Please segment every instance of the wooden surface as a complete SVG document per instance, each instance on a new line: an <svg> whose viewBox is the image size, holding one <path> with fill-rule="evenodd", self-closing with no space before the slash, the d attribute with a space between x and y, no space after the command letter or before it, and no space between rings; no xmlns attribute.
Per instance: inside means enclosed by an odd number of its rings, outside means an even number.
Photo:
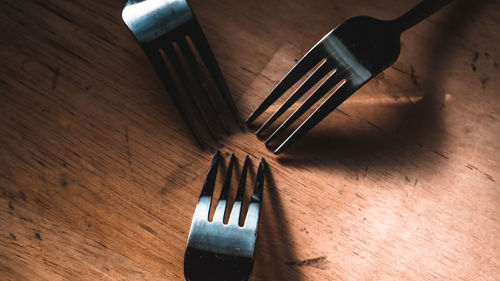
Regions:
<svg viewBox="0 0 500 281"><path fill-rule="evenodd" d="M457 1L403 35L401 56L395 64L363 88L286 153L277 158L249 131L237 132L217 145L225 153L234 152L241 162L249 152L255 170L257 158L266 157L271 173L266 181L264 201L253 280L500 280L500 69L500 3L496 1ZM123 1L3 0L0 5L0 227L0 280L183 280L183 255L192 215L214 149L199 150L141 50L120 18ZM336 25L350 17L363 14L388 19L403 13L418 1L345 1L269 0L265 1L191 0L191 4L211 44L242 116L246 117L284 74L311 46Z"/></svg>

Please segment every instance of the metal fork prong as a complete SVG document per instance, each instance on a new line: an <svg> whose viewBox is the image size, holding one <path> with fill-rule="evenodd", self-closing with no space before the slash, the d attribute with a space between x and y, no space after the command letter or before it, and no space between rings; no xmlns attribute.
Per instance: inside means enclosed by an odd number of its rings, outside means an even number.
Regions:
<svg viewBox="0 0 500 281"><path fill-rule="evenodd" d="M214 221L222 222L224 218L227 202L228 195L231 183L232 173L235 158L234 154L232 154L228 165L225 178L221 192L219 198L214 215L213 220Z"/></svg>
<svg viewBox="0 0 500 281"><path fill-rule="evenodd" d="M180 94L175 87L166 65L162 56L159 50L150 50L145 52L158 75L162 83L167 90L181 116L187 125L189 129L195 138L196 141L201 148L204 148L203 142L201 137L195 126L193 121L190 116L186 108L180 98Z"/></svg>
<svg viewBox="0 0 500 281"><path fill-rule="evenodd" d="M198 219L207 220L209 219L209 215L212 198L216 179L219 163L220 153L221 152L217 151L213 158L210 168L205 181L197 204L195 209L194 218Z"/></svg>
<svg viewBox="0 0 500 281"><path fill-rule="evenodd" d="M346 81L336 89L312 114L274 151L275 155L280 153L291 145L299 138L305 134L322 120L330 113L334 110L343 102L352 95L355 91L362 86L356 86Z"/></svg>
<svg viewBox="0 0 500 281"><path fill-rule="evenodd" d="M250 124L266 110L280 97L294 84L308 72L315 65L323 59L318 53L319 48L313 48L297 63L275 87L263 101L251 114L247 119L247 123Z"/></svg>
<svg viewBox="0 0 500 281"><path fill-rule="evenodd" d="M332 68L331 64L326 60L325 60L294 92L282 105L278 110L274 112L270 118L257 130L256 134L259 135L262 131L266 129L278 118L291 106L297 101L310 89L328 73Z"/></svg>
<svg viewBox="0 0 500 281"><path fill-rule="evenodd" d="M199 99L193 94L194 90L187 78L187 71L183 67L177 52L175 50L173 44L167 44L164 49L165 52L168 58L172 63L175 70L180 78L182 84L186 91L187 95L190 100L194 105L197 111L201 116L201 118L208 130L212 138L217 141L217 137L215 134L214 130L208 121L208 117L205 111L201 105Z"/></svg>
<svg viewBox="0 0 500 281"><path fill-rule="evenodd" d="M191 48L187 42L185 36L177 42L183 54L194 73L194 75L198 82L201 86L205 94L208 99L209 105L214 113L215 113L219 122L226 133L229 134L229 131L219 111L216 110L215 103L203 76L202 72L198 63L191 49Z"/></svg>
<svg viewBox="0 0 500 281"><path fill-rule="evenodd" d="M229 218L229 224L234 225L238 225L241 215L241 211L242 201L243 201L246 182L247 171L250 160L248 156L248 154L245 159L241 174L237 192L235 198L231 212Z"/></svg>
<svg viewBox="0 0 500 281"><path fill-rule="evenodd" d="M302 105L298 108L274 131L272 135L271 134L265 142L267 145L275 138L281 134L285 130L294 122L299 118L312 106L331 89L339 82L342 80L342 73L337 68L334 73L323 82L306 100Z"/></svg>
<svg viewBox="0 0 500 281"><path fill-rule="evenodd" d="M244 227L251 228L256 228L258 224L262 197L263 193L264 177L265 173L266 165L264 158L262 158L259 166L253 190L244 225Z"/></svg>
<svg viewBox="0 0 500 281"><path fill-rule="evenodd" d="M224 79L221 71L218 65L215 57L211 50L207 40L202 32L200 26L200 31L190 35L191 41L192 41L208 71L211 75L226 104L227 104L235 121L240 128L242 127L242 123L235 104L228 87Z"/></svg>

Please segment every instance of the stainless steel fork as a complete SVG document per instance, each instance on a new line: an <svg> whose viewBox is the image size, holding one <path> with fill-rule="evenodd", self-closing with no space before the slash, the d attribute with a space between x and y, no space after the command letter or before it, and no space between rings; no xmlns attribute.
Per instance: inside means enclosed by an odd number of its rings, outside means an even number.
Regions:
<svg viewBox="0 0 500 281"><path fill-rule="evenodd" d="M262 196L266 164L263 158L260 163L246 217L242 226L239 225L249 159L247 155L244 163L235 200L230 214L228 223L224 224L223 220L225 215L228 196L235 157L232 155L229 163L219 199L212 221L209 221L209 214L219 162L220 152L217 152L214 157L195 209L186 249L184 261L184 273L186 280L195 281L238 281L249 280L252 272Z"/></svg>
<svg viewBox="0 0 500 281"><path fill-rule="evenodd" d="M365 16L356 17L349 19L331 31L312 48L291 70L279 83L248 118L247 123L251 123L266 110L296 82L319 64L313 72L261 126L256 133L260 134L265 130L316 84L329 73L334 70L296 110L273 132L269 136L265 142L267 145L287 129L330 90L336 86L335 90L325 99L306 120L302 123L274 150L275 155L282 152L311 129L363 85L379 73L394 63L399 56L400 48L400 36L402 32L408 29L435 12L452 0L424 0L415 7L397 19L389 21L384 21Z"/></svg>
<svg viewBox="0 0 500 281"><path fill-rule="evenodd" d="M211 95L207 82L203 76L202 69L194 53L197 51L206 68L210 74L237 124L241 127L241 123L238 112L214 55L193 12L185 0L128 0L122 12L122 18L132 32L146 54L190 130L199 144L203 146L202 138L183 98L181 93L185 92L190 102L195 108L212 137L217 140L215 130L210 121L208 109L215 113L216 119L228 134L228 129L220 112L216 110L216 103ZM203 102L194 95L193 85L188 79L188 72L193 73L208 99L208 106L204 106ZM175 86L176 76L177 74L182 86ZM171 63L174 71L169 71L167 61Z"/></svg>

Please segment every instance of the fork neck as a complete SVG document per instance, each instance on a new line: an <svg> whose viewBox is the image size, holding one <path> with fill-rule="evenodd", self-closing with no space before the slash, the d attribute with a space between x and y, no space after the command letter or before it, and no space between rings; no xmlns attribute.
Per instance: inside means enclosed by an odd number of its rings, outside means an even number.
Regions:
<svg viewBox="0 0 500 281"><path fill-rule="evenodd" d="M396 28L401 32L403 32L412 27L418 23L434 13L447 4L452 0L424 0L416 6L398 18L392 21Z"/></svg>

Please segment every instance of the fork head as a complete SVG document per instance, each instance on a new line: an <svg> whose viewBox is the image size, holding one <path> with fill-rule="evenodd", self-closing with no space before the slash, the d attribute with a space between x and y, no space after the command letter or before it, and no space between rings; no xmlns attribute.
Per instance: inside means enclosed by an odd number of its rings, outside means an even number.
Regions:
<svg viewBox="0 0 500 281"><path fill-rule="evenodd" d="M303 122L273 151L277 154L281 152L312 128L368 81L376 75L394 63L399 56L400 46L400 30L390 21L382 21L370 17L363 16L350 19L338 26L321 39L291 70L277 85L249 117L247 123L251 123L265 111L293 85L312 70L310 75L262 125L257 131L258 136L322 79L325 79L286 120L273 132L269 136L265 142L268 144L279 136L334 87L335 89L315 110L307 119Z"/></svg>
<svg viewBox="0 0 500 281"><path fill-rule="evenodd" d="M185 0L128 0L122 12L122 18L137 40L146 54L185 122L199 144L203 146L203 137L195 121L194 115L200 119L211 137L217 140L217 133L213 123L218 123L228 135L229 133L228 125L224 123L223 113L216 109L218 104L211 92L209 85L213 82L221 95L222 102L227 106L236 123L241 127L241 122L235 105L217 62L194 14ZM210 73L211 79L208 78L206 72Z"/></svg>
<svg viewBox="0 0 500 281"><path fill-rule="evenodd" d="M214 157L195 210L189 235L184 260L184 273L186 280L195 281L227 280L232 281L249 280L252 272L259 219L260 209L263 190L265 168L266 164L263 158L260 163L248 209L243 225L239 224L243 199L249 160L247 155L243 166L237 191L227 225L223 222L225 214L232 173L235 158L233 154L228 165L226 175L212 221L209 221L209 214L220 157L220 152L217 152Z"/></svg>

